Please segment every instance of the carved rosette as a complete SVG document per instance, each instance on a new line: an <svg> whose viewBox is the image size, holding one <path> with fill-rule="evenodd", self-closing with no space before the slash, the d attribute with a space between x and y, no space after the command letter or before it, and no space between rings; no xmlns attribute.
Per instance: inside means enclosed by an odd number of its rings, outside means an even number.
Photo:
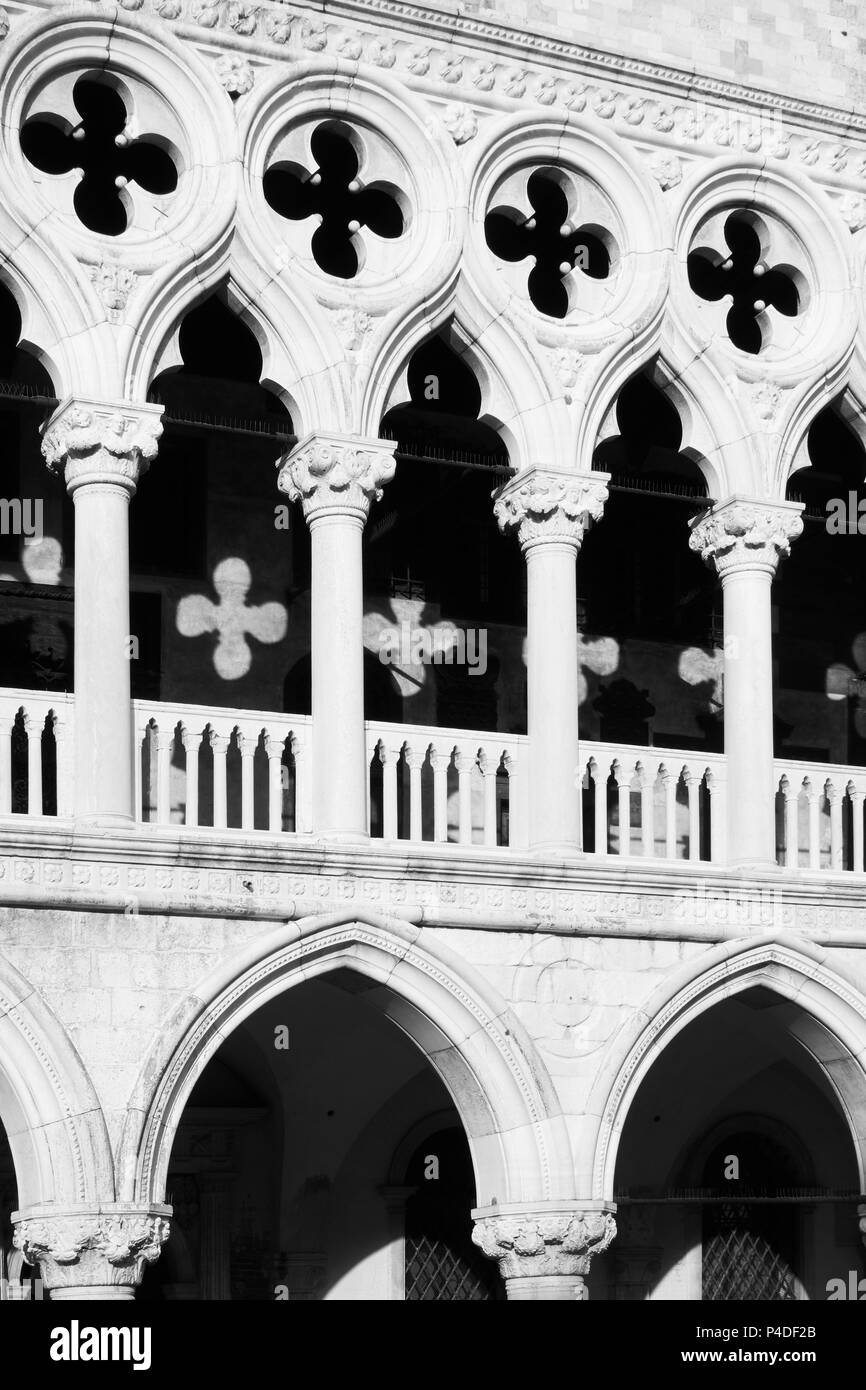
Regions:
<svg viewBox="0 0 866 1390"><path fill-rule="evenodd" d="M53 1295L64 1290L113 1287L131 1290L140 1282L145 1265L155 1262L169 1234L168 1207L149 1211L105 1210L98 1212L67 1212L17 1221L13 1242L29 1264L38 1264L43 1282Z"/></svg>
<svg viewBox="0 0 866 1390"><path fill-rule="evenodd" d="M735 497L715 507L693 522L689 544L707 563L714 563L721 578L740 570L761 570L773 576L781 558L790 552L790 543L802 533L801 505L773 503Z"/></svg>
<svg viewBox="0 0 866 1390"><path fill-rule="evenodd" d="M572 473L564 471L533 468L512 479L495 494L494 512L501 530L516 532L523 551L541 543L554 542L573 544L578 550L591 523L601 519L608 494L608 475L601 473Z"/></svg>
<svg viewBox="0 0 866 1390"><path fill-rule="evenodd" d="M319 433L306 436L279 464L278 488L292 500L301 502L306 520L311 524L323 513L340 513L364 523L371 503L381 498L384 485L393 478L396 466L394 456L396 445L390 441Z"/></svg>
<svg viewBox="0 0 866 1390"><path fill-rule="evenodd" d="M64 474L69 493L86 484L122 486L133 496L138 479L156 456L162 430L161 417L163 407L155 405L135 405L128 403L102 403L79 398L68 399L60 406L46 426L42 442L43 455L50 470Z"/></svg>
<svg viewBox="0 0 866 1390"><path fill-rule="evenodd" d="M512 1215L484 1216L475 1221L472 1240L487 1256L498 1260L502 1277L507 1281L540 1278L575 1281L576 1297L583 1297L583 1282L589 1273L592 1258L606 1250L616 1236L616 1224L610 1212L570 1210L550 1213L521 1213Z"/></svg>

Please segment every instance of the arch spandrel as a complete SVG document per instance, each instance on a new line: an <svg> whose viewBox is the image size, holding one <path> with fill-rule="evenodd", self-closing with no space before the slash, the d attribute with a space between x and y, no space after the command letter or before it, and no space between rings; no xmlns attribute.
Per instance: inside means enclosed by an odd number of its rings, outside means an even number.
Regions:
<svg viewBox="0 0 866 1390"><path fill-rule="evenodd" d="M140 1194L163 1191L175 1131L196 1080L229 1032L263 1004L299 982L346 967L371 981L367 999L415 1041L448 1088L468 1135L480 1200L525 1201L572 1197L573 1179L569 1142L555 1090L525 1029L483 978L422 929L404 921L367 914L343 913L305 919L281 929L209 975L179 1008L144 1065L131 1102L118 1165L124 1189Z"/></svg>

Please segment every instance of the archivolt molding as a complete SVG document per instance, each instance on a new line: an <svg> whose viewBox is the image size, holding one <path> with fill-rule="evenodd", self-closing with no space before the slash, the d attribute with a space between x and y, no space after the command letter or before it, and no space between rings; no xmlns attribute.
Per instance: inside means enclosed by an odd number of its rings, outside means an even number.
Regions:
<svg viewBox="0 0 866 1390"><path fill-rule="evenodd" d="M94 1087L77 1052L54 1013L21 974L0 955L0 1114L13 1155L20 1206L113 1199L113 1166L106 1125Z"/></svg>
<svg viewBox="0 0 866 1390"><path fill-rule="evenodd" d="M371 981L366 998L416 1042L449 1089L467 1133L475 1169L479 1200L485 1203L573 1197L572 1165L565 1125L553 1086L525 1029L483 978L440 943L429 940L422 928L367 912L346 912L310 917L283 927L212 973L181 1003L144 1065L131 1102L117 1163L124 1189L136 1194L163 1193L174 1134L193 1086L226 1036L257 1009L295 984L346 967Z"/></svg>
<svg viewBox="0 0 866 1390"><path fill-rule="evenodd" d="M826 951L802 938L792 939L769 933L760 941L725 943L694 958L663 982L643 1005L620 1029L607 1045L585 1110L588 1120L578 1160L578 1185L591 1183L592 1197L611 1199L613 1192L617 1151L628 1113L644 1077L671 1040L686 1026L721 1001L760 984L802 1007L804 1021L793 1030L826 1074L849 1125L858 1163L861 1188L866 1180L866 1047L863 1042L866 1002L860 983L846 979L836 962L831 970Z"/></svg>

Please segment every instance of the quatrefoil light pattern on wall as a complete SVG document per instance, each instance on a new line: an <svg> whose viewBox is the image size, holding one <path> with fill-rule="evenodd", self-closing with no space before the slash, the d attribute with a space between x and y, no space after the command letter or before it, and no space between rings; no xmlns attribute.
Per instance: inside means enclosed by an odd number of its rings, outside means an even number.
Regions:
<svg viewBox="0 0 866 1390"><path fill-rule="evenodd" d="M596 317L608 300L619 251L610 228L613 220L609 202L593 182L554 167L517 170L498 187L483 223L488 249L504 264L514 290L530 300L536 311L562 320L578 309L585 317Z"/></svg>
<svg viewBox="0 0 866 1390"><path fill-rule="evenodd" d="M136 219L136 193L139 189L157 202L177 189L178 171L175 161L157 137L134 133L125 99L112 84L83 76L75 80L70 93L57 90L58 108L52 111L46 101L42 110L25 121L21 130L21 149L30 164L59 184L73 183L72 207L79 220L91 231L113 236L121 235ZM71 97L72 113L60 98Z"/></svg>
<svg viewBox="0 0 866 1390"><path fill-rule="evenodd" d="M395 255L389 244L406 232L408 202L399 187L400 166L383 141L363 135L343 123L324 122L316 126L296 129L285 137L274 152L262 184L267 203L291 226L294 222L301 232L301 242L295 242L295 250L312 257L321 271L349 280L364 270L382 274Z"/></svg>
<svg viewBox="0 0 866 1390"><path fill-rule="evenodd" d="M176 617L177 630L183 637L194 638L213 633L217 639L213 654L214 667L218 675L225 681L237 680L248 674L252 664L250 637L263 644L280 643L285 636L288 624L288 613L283 605L276 601L250 606L246 599L252 584L251 571L245 561L238 557L229 557L218 564L213 573L213 586L218 598L217 604L204 594L185 595L178 603Z"/></svg>
<svg viewBox="0 0 866 1390"><path fill-rule="evenodd" d="M728 210L711 215L698 230L687 260L688 280L702 314L710 318L715 329L741 351L755 355L771 346L782 351L794 346L803 335L802 318L808 305L808 285L796 263L804 260L801 248L781 224L774 222L750 209Z"/></svg>

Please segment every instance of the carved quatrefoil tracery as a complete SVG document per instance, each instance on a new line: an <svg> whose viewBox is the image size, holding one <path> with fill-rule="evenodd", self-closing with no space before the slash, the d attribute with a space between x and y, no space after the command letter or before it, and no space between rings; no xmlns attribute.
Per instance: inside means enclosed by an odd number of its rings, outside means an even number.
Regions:
<svg viewBox="0 0 866 1390"><path fill-rule="evenodd" d="M29 163L42 172L60 178L68 176L75 182L72 204L77 217L89 230L112 236L121 235L135 220L134 184L155 200L176 191L179 165L169 151L170 143L158 136L135 132L127 99L113 82L92 77L68 75L64 84L55 84L56 106L45 92L39 111L24 121L20 135L22 151Z"/></svg>
<svg viewBox="0 0 866 1390"><path fill-rule="evenodd" d="M610 228L613 222L611 205L594 183L552 167L517 170L499 186L483 223L488 247L498 259L515 266L514 288L529 298L537 311L556 318L564 318L577 307L589 318L600 312L609 295L609 285L619 257L619 249Z"/></svg>
<svg viewBox="0 0 866 1390"><path fill-rule="evenodd" d="M269 206L283 218L298 224L308 242L309 252L321 270L344 279L352 279L365 269L382 273L393 263L394 251L387 244L405 236L409 220L409 202L401 188L399 162L385 142L339 122L323 122L312 128L297 128L281 140L263 177L263 191Z"/></svg>
<svg viewBox="0 0 866 1390"><path fill-rule="evenodd" d="M794 345L802 334L802 317L809 304L808 282L795 263L804 259L802 248L780 223L771 222L750 209L726 210L707 218L694 238L687 262L689 283L704 313L709 312L730 342L741 351L756 355L772 345L782 350Z"/></svg>

